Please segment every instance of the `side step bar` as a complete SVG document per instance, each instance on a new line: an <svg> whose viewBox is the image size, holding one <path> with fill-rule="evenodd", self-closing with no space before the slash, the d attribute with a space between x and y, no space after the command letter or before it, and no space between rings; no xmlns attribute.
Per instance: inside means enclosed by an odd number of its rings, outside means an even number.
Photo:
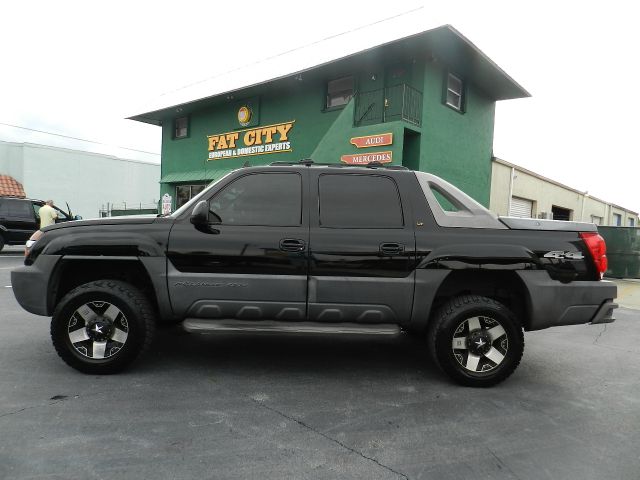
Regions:
<svg viewBox="0 0 640 480"><path fill-rule="evenodd" d="M262 321L253 321L229 319L218 319L212 320L193 318L183 320L182 325L185 331L193 333L240 332L257 332L318 334L350 334L383 335L391 336L400 334L401 330L398 325L388 324L329 323L311 322L287 322L266 320Z"/></svg>

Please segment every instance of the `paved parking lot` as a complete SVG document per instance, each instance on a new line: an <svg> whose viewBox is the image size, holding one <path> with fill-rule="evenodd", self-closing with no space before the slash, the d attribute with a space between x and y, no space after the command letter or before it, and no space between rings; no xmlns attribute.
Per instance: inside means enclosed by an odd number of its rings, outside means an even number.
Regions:
<svg viewBox="0 0 640 480"><path fill-rule="evenodd" d="M15 302L10 286L9 270L20 264L19 249L10 248L0 254L0 479L220 479L307 479L363 478L458 479L640 479L640 310L619 308L616 322L605 326L564 327L525 334L526 348L521 366L507 382L485 391L454 386L430 364L421 342L411 338L389 340L334 337L192 336L175 329L161 329L149 354L124 374L100 377L80 374L66 366L57 356L48 337L48 319L25 313Z"/></svg>

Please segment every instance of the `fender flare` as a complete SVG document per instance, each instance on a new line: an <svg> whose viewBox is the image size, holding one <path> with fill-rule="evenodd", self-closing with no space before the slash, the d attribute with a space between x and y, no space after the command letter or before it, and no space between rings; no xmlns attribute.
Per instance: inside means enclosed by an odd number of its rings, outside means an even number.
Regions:
<svg viewBox="0 0 640 480"><path fill-rule="evenodd" d="M523 246L504 244L485 244L481 245L463 244L454 244L439 247L430 252L419 264L416 269L414 298L410 328L419 331L425 330L433 310L434 302L438 293L450 274L455 271L468 270L477 272L483 270L483 265L491 263L491 269L484 270L495 272L502 270L511 272L523 270L525 265L534 265L536 270L541 266L535 253ZM442 263L456 261L456 265L446 265Z"/></svg>
<svg viewBox="0 0 640 480"><path fill-rule="evenodd" d="M510 265L515 265L525 263L539 265L539 261L535 253L523 246L506 244L485 244L481 245L461 244L454 244L439 247L430 252L420 263L416 268L421 269L432 267L445 260L455 260L460 261L476 268L480 265L488 263L497 263L505 266L505 270Z"/></svg>
<svg viewBox="0 0 640 480"><path fill-rule="evenodd" d="M117 257L121 258L132 257L130 258L164 256L164 250L153 239L146 235L138 233L127 233L125 238L122 233L116 231L102 232L98 237L93 231L89 232L85 231L75 232L71 229L71 231L55 237L44 246L41 254L50 255L63 255L67 257L105 259Z"/></svg>
<svg viewBox="0 0 640 480"><path fill-rule="evenodd" d="M173 311L170 302L166 282L166 257L162 256L148 257L150 256L104 256L82 255L65 255L60 258L49 278L49 284L47 298L47 309L52 311L55 300L56 291L52 287L59 284L60 280L60 276L67 265L77 262L114 262L134 264L145 272L149 280L149 287L154 293L155 298L149 299L152 304L155 299L158 313L162 321L173 321Z"/></svg>

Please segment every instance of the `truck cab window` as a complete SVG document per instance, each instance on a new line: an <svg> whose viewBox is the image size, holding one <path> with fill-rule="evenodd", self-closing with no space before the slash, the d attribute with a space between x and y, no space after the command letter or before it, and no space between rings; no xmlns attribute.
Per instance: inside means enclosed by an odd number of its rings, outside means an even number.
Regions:
<svg viewBox="0 0 640 480"><path fill-rule="evenodd" d="M243 176L226 186L211 199L209 206L210 211L218 215L221 219L223 224L236 225L297 226L302 223L302 183L299 173L258 173Z"/></svg>
<svg viewBox="0 0 640 480"><path fill-rule="evenodd" d="M320 226L330 228L402 228L404 224L402 208L399 193L395 182L389 177L378 175L344 174L328 174L319 176L319 185Z"/></svg>

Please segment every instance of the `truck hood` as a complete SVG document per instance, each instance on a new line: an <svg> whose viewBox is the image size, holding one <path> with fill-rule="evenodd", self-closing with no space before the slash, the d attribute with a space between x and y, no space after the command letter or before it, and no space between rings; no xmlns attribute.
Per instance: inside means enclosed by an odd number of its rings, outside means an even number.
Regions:
<svg viewBox="0 0 640 480"><path fill-rule="evenodd" d="M103 257L108 256L147 257L156 257L163 256L165 251L169 233L174 219L167 217L159 217L148 215L84 220L67 222L50 226L43 229L41 238L34 243L24 263L30 265L40 254L68 256L75 255Z"/></svg>
<svg viewBox="0 0 640 480"><path fill-rule="evenodd" d="M111 217L72 221L64 222L52 225L44 228L43 232L62 229L86 226L107 225L133 225L152 224L159 218L155 215L131 215L133 216Z"/></svg>

